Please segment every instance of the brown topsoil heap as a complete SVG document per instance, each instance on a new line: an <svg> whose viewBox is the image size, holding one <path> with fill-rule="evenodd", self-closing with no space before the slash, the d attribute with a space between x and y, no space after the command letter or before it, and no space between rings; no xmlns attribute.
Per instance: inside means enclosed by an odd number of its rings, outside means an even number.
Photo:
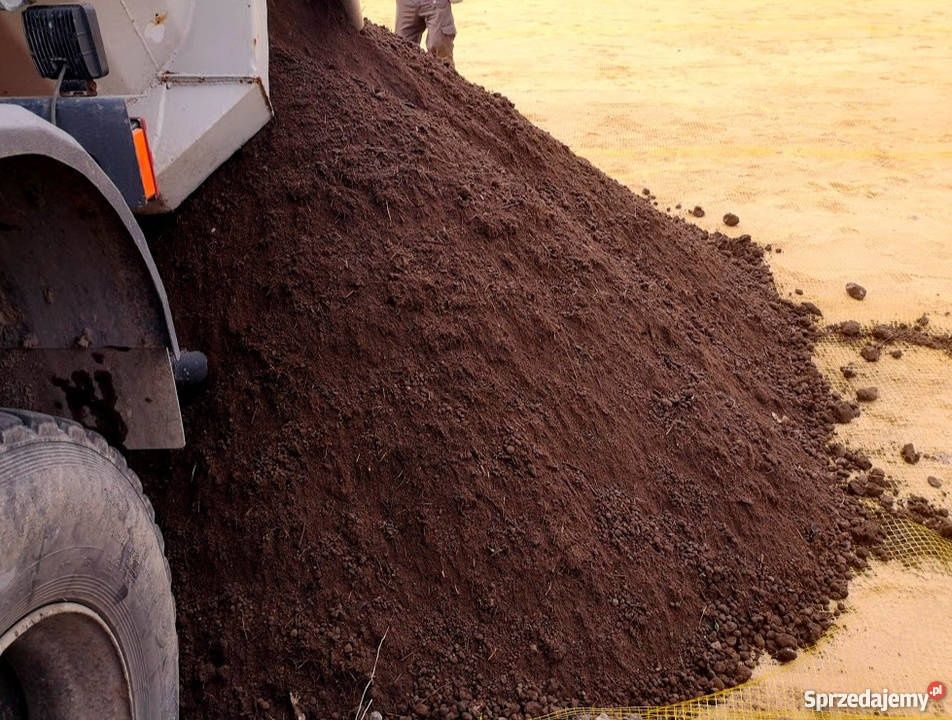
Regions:
<svg viewBox="0 0 952 720"><path fill-rule="evenodd" d="M834 486L823 450L831 431L828 389L812 364L809 314L779 299L758 248L663 215L522 118L508 101L465 82L452 71L375 26L358 36L320 3L288 0L271 8L275 121L214 176L176 217L152 229L153 247L169 290L183 344L210 354L210 383L184 407L189 449L135 458L166 533L179 610L184 718L291 717L290 692L308 718L352 717L385 632L371 698L385 715L460 718L534 715L568 703L653 703L688 697L744 680L761 650L784 657L816 639L830 621L827 601L844 596L853 555L848 498Z"/></svg>

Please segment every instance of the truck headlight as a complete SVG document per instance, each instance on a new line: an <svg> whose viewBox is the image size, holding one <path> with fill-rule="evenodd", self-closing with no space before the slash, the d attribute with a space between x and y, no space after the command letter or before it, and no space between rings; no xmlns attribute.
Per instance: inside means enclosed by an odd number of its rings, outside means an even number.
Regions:
<svg viewBox="0 0 952 720"><path fill-rule="evenodd" d="M26 8L22 13L28 46L38 71L44 78L58 79L65 66L64 80L88 81L103 77L108 74L108 67L96 11L91 5L83 4L54 5L37 5ZM18 0L13 0L15 6Z"/></svg>

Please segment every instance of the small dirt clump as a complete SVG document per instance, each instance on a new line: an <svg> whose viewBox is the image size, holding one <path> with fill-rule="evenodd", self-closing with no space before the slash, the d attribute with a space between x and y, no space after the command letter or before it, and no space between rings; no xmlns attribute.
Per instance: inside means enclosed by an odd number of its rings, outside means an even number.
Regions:
<svg viewBox="0 0 952 720"><path fill-rule="evenodd" d="M866 362L876 362L880 359L882 352L881 347L870 344L865 346L861 349L860 354Z"/></svg>
<svg viewBox="0 0 952 720"><path fill-rule="evenodd" d="M860 416L861 412L857 404L842 400L834 403L833 411L836 422L840 424L848 424L854 419Z"/></svg>
<svg viewBox="0 0 952 720"><path fill-rule="evenodd" d="M800 304L812 317L822 318L822 311L814 302L806 301Z"/></svg>
<svg viewBox="0 0 952 720"><path fill-rule="evenodd" d="M877 324L872 327L871 333L874 339L885 342L890 342L896 339L900 332L900 328L894 325L886 324Z"/></svg>
<svg viewBox="0 0 952 720"><path fill-rule="evenodd" d="M858 321L852 320L841 322L835 329L844 337L852 338L859 337L862 333L862 326Z"/></svg>
<svg viewBox="0 0 952 720"><path fill-rule="evenodd" d="M702 218L706 215L704 209L700 206L695 206L691 212L692 215L697 218Z"/></svg>
<svg viewBox="0 0 952 720"><path fill-rule="evenodd" d="M867 292L865 288L858 284L850 282L846 286L846 292L851 298L862 301L866 296Z"/></svg>
<svg viewBox="0 0 952 720"><path fill-rule="evenodd" d="M911 495L902 501L897 509L898 514L909 518L933 530L945 538L952 539L952 523L948 509L934 506L926 498L916 495Z"/></svg>
<svg viewBox="0 0 952 720"><path fill-rule="evenodd" d="M942 486L942 481L940 478L933 476L927 476L927 483L932 487L939 490Z"/></svg>
<svg viewBox="0 0 952 720"><path fill-rule="evenodd" d="M775 659L782 663L788 663L796 659L798 655L797 651L793 648L785 647L778 650L774 655Z"/></svg>
<svg viewBox="0 0 952 720"><path fill-rule="evenodd" d="M735 214L731 213L728 213L723 216L723 222L726 226L730 227L734 227L738 225L740 221L739 217Z"/></svg>
<svg viewBox="0 0 952 720"><path fill-rule="evenodd" d="M921 458L921 454L916 450L914 444L910 443L906 443L902 448L900 452L901 456L906 463L911 464L917 464Z"/></svg>
<svg viewBox="0 0 952 720"><path fill-rule="evenodd" d="M879 397L879 393L877 387L866 387L857 389L856 394L856 399L860 402L865 402L867 403L876 401Z"/></svg>

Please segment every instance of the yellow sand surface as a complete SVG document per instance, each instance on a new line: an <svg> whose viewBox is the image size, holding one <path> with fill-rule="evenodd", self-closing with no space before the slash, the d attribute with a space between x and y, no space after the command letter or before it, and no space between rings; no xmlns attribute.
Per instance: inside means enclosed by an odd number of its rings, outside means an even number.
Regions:
<svg viewBox="0 0 952 720"><path fill-rule="evenodd" d="M526 116L637 192L649 187L662 210L687 217L687 211L701 205L706 215L691 222L732 235L747 234L771 250L769 259L781 295L817 303L827 324L853 318L862 322L911 322L927 313L930 331L952 333L952 3L939 0L790 1L786 0L467 0L457 5L457 69L470 80L507 95ZM889 563L857 579L851 587L850 610L818 648L781 669L768 660L760 670L761 686L861 690L868 686L919 692L926 678L952 681L952 573ZM939 351L903 346L903 358L864 362L857 346L829 338L817 347L816 362L837 390L852 400L858 387L877 386L881 399L865 406L862 417L838 431L843 441L866 452L909 492L924 495L938 505L952 509L952 357ZM370 19L392 27L393 0L364 0ZM910 441L925 455L916 466L902 462L898 450ZM869 291L861 303L845 295L846 282L858 282ZM859 376L847 381L838 369L847 363L856 366ZM741 217L736 229L721 223L727 211ZM929 475L942 479L941 490L927 484ZM932 712L949 713L949 701Z"/></svg>
<svg viewBox="0 0 952 720"><path fill-rule="evenodd" d="M782 687L797 696L810 689L822 692L861 692L868 688L878 692L884 688L899 692L924 692L932 681L946 678L950 667L948 644L950 639L949 620L952 615L952 593L935 592L936 587L948 586L949 572L926 564L919 568L905 567L901 563L876 564L872 571L854 580L851 586L847 612L813 650L792 663L780 666L770 660L762 664L754 678L768 685ZM932 714L947 714L952 709L948 701L932 706Z"/></svg>

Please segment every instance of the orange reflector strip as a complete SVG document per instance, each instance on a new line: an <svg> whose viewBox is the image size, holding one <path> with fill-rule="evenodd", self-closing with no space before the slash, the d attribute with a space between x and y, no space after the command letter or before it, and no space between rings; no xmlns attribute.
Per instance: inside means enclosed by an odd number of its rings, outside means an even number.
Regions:
<svg viewBox="0 0 952 720"><path fill-rule="evenodd" d="M154 199L157 195L158 189L152 161L152 157L144 127L133 127L132 133L135 151L143 187L146 201Z"/></svg>

